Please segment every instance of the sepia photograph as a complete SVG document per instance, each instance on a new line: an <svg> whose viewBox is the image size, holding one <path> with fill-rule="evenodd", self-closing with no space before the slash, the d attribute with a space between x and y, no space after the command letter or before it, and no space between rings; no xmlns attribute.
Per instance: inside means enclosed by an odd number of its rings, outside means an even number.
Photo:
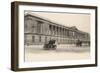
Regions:
<svg viewBox="0 0 100 73"><path fill-rule="evenodd" d="M24 2L12 2L11 7L11 52L11 68L13 71L17 71L36 70L54 69L67 68L86 67L90 67L97 66L97 8L98 7L94 6L74 5L62 4L40 3Z"/></svg>
<svg viewBox="0 0 100 73"><path fill-rule="evenodd" d="M89 59L90 57L90 14L80 13L67 13L47 12L38 12L30 11L26 10L28 11L24 11L24 39L25 57L25 61L28 62L37 61L41 61L64 60L72 60Z"/></svg>

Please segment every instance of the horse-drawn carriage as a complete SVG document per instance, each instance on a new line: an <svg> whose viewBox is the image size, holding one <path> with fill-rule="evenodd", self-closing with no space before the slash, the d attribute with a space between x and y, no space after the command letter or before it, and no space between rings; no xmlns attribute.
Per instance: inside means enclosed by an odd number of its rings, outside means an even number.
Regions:
<svg viewBox="0 0 100 73"><path fill-rule="evenodd" d="M52 40L48 41L48 42L44 44L44 50L56 50L57 46L55 43L56 41L55 40Z"/></svg>

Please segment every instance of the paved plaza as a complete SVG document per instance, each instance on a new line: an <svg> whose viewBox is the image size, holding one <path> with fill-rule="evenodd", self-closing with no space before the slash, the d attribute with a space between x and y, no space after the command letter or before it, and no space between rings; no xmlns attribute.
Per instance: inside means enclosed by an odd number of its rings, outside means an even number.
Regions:
<svg viewBox="0 0 100 73"><path fill-rule="evenodd" d="M90 47L89 46L85 46L77 47L74 45L70 45L66 44L68 45L57 45L57 49L55 50L44 50L43 45L35 45L25 46L25 60L26 62L41 61L47 61L62 60L72 60L85 59L89 59L90 57Z"/></svg>

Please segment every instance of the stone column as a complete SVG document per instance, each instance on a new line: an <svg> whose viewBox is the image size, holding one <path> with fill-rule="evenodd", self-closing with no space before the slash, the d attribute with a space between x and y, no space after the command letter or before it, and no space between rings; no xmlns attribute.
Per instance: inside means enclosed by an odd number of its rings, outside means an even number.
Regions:
<svg viewBox="0 0 100 73"><path fill-rule="evenodd" d="M58 37L60 34L60 28L58 26Z"/></svg>
<svg viewBox="0 0 100 73"><path fill-rule="evenodd" d="M41 34L43 34L43 22L41 25Z"/></svg>
<svg viewBox="0 0 100 73"><path fill-rule="evenodd" d="M57 37L57 25L55 29L56 35Z"/></svg>
<svg viewBox="0 0 100 73"><path fill-rule="evenodd" d="M44 34L44 22L42 25L42 34Z"/></svg>
<svg viewBox="0 0 100 73"><path fill-rule="evenodd" d="M60 27L60 38L62 34L61 35L62 31Z"/></svg>
<svg viewBox="0 0 100 73"><path fill-rule="evenodd" d="M48 30L50 36L51 32L50 34L51 30L50 24L48 24L49 25L49 29Z"/></svg>
<svg viewBox="0 0 100 73"><path fill-rule="evenodd" d="M49 25L50 24L46 23L46 34L49 35Z"/></svg>
<svg viewBox="0 0 100 73"><path fill-rule="evenodd" d="M65 36L65 27L64 29L64 38Z"/></svg>
<svg viewBox="0 0 100 73"><path fill-rule="evenodd" d="M53 35L55 35L55 26L53 26Z"/></svg>

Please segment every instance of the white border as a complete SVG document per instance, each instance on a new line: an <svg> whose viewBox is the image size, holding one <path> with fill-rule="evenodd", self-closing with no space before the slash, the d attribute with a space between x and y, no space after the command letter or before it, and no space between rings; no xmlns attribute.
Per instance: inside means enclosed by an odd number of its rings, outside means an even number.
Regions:
<svg viewBox="0 0 100 73"><path fill-rule="evenodd" d="M94 32L95 28L95 11L92 9L88 10L90 9L83 9L71 8L67 8L53 7L48 7L44 6L46 7L40 6L29 6L25 5L27 6L21 5L19 5L19 16L18 14L19 18L19 32L18 30L19 34L19 56L18 54L19 60L19 68L26 68L30 67L28 68L33 67L31 68L38 67L43 67L54 66L69 65L75 65L90 64L95 64L95 35L94 37L95 33L95 30ZM67 12L82 13L90 13L91 15L91 20L90 18L91 22L91 47L90 45L91 49L91 53L90 51L91 55L91 59L87 60L73 60L65 61L67 60L63 61L58 61L54 62L56 61L41 62L34 62L28 63L24 62L24 10L28 10L41 11L47 11L62 12Z"/></svg>

